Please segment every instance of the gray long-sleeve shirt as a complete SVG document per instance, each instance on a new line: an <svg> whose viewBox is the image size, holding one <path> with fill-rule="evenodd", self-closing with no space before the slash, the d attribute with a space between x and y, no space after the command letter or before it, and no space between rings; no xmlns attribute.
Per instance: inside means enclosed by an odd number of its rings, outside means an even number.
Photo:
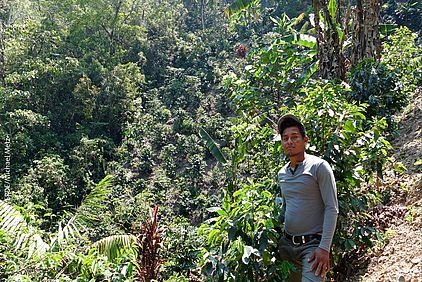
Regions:
<svg viewBox="0 0 422 282"><path fill-rule="evenodd" d="M338 212L338 205L336 185L333 172L329 164L324 160L313 155L305 154L304 162L298 163L294 172L290 171L289 163L284 166L278 174L279 182L282 190L283 202L285 213L285 230L288 234L295 235L322 234L322 238L319 247L329 252L335 230Z"/></svg>

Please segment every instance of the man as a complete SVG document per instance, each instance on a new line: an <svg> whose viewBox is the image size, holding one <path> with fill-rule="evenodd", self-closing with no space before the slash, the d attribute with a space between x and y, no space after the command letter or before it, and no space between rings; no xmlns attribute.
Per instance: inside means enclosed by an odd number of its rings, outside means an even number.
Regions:
<svg viewBox="0 0 422 282"><path fill-rule="evenodd" d="M278 175L283 197L284 225L284 235L280 241L279 248L280 255L282 259L291 261L296 267L297 271L290 274L289 281L323 281L326 274L330 268L329 254L333 236L335 231L338 209L336 186L333 172L329 164L323 159L305 153L305 147L308 141L303 124L294 115L285 115L278 120L278 128L283 149L290 161L280 171Z"/></svg>

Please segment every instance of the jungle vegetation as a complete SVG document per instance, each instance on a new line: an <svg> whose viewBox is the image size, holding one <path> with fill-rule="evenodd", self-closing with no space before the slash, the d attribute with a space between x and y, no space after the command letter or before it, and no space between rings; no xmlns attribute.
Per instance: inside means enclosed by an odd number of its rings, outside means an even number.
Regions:
<svg viewBox="0 0 422 282"><path fill-rule="evenodd" d="M0 5L0 265L0 281L284 281L292 267L277 257L276 247L282 224L279 219L281 198L276 178L277 172L286 161L275 128L277 117L289 112L302 117L310 139L309 152L322 157L334 167L341 210L333 248L333 269L328 275L339 282L354 271L354 262L376 244L382 244L386 232L371 220L370 208L389 202L388 196L375 189L387 168L392 166L398 174L403 167L391 158L391 141L398 127L393 116L409 103L408 97L421 85L421 3L415 0L388 1L284 0L62 0L4 0Z"/></svg>

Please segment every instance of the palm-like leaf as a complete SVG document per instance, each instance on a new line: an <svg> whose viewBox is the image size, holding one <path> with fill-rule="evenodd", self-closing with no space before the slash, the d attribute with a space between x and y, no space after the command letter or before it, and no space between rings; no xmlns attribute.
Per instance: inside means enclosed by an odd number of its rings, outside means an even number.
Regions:
<svg viewBox="0 0 422 282"><path fill-rule="evenodd" d="M77 209L74 217L76 222L83 223L87 224L99 220L104 207L103 203L106 198L110 192L109 188L111 184L111 177L109 174L96 185L96 186L87 196L82 202L80 206Z"/></svg>
<svg viewBox="0 0 422 282"><path fill-rule="evenodd" d="M243 10L248 9L248 7L255 1L251 0L236 0L232 2L224 11L225 12L227 16L231 16Z"/></svg>
<svg viewBox="0 0 422 282"><path fill-rule="evenodd" d="M211 153L219 162L223 164L226 163L226 159L216 143L207 132L202 128L201 127L199 133L201 137L206 143L206 145L208 149Z"/></svg>
<svg viewBox="0 0 422 282"><path fill-rule="evenodd" d="M111 180L110 176L106 176L87 196L82 202L73 215L64 226L62 221L59 224L57 235L52 239L51 246L53 246L57 243L60 245L63 241L71 238L80 237L80 230L92 222L99 220L99 216L103 208L102 203L109 193L109 188ZM21 249L28 248L28 259L34 255L39 255L50 249L50 245L44 242L40 235L41 231L27 223L22 215L15 208L4 201L0 200L0 229L6 232L10 237L15 238L13 243L16 251Z"/></svg>
<svg viewBox="0 0 422 282"><path fill-rule="evenodd" d="M13 243L16 251L23 249L28 248L28 257L32 257L34 255L40 255L49 249L49 245L43 241L40 235L40 231L34 227L29 225L25 220L23 216L12 206L8 204L4 201L0 200L0 229L6 232L10 237L15 238Z"/></svg>
<svg viewBox="0 0 422 282"><path fill-rule="evenodd" d="M52 241L61 244L62 241L67 239L72 238L80 237L80 230L82 230L86 227L99 220L102 213L104 207L103 203L109 193L110 193L111 177L108 175L96 185L96 186L83 200L81 204L64 226L63 221L59 223L58 231L57 235Z"/></svg>
<svg viewBox="0 0 422 282"><path fill-rule="evenodd" d="M129 249L136 250L135 244L137 240L136 236L129 234L130 235L123 234L125 235L115 235L104 238L97 241L91 245L91 248L97 248L98 252L107 255L108 259L112 261L120 255L124 249Z"/></svg>

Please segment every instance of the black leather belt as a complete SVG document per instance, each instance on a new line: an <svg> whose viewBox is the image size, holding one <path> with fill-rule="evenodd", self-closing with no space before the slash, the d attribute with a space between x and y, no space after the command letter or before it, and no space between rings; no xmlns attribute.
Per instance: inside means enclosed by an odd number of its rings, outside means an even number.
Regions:
<svg viewBox="0 0 422 282"><path fill-rule="evenodd" d="M307 243L315 239L321 240L322 236L317 234L313 234L307 235L296 236L285 233L285 237L289 240L292 241L293 244L297 246Z"/></svg>

